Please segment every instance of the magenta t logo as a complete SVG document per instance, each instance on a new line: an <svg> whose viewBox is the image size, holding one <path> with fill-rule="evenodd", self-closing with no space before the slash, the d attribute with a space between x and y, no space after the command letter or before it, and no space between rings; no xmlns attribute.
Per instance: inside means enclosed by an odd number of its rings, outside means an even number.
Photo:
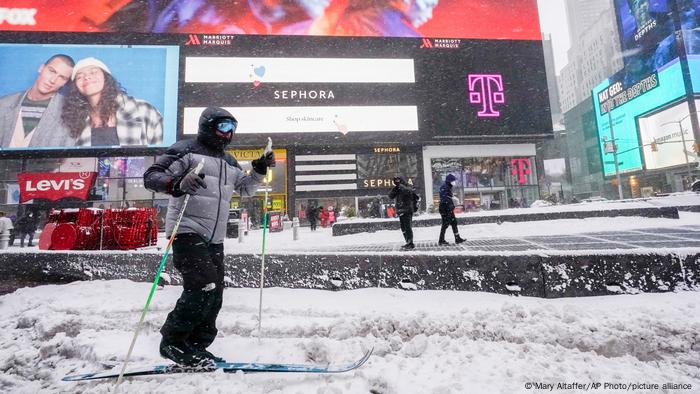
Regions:
<svg viewBox="0 0 700 394"><path fill-rule="evenodd" d="M527 183L526 175L529 175L531 173L530 166L530 160L527 158L516 158L511 160L511 165L512 169L511 170L512 175L517 175L518 177L517 181L519 184L523 184Z"/></svg>
<svg viewBox="0 0 700 394"><path fill-rule="evenodd" d="M491 74L468 74L468 80L469 102L473 104L481 104L481 109L476 116L483 117L496 117L500 116L500 112L494 109L494 104L501 104L505 102L503 83L501 75Z"/></svg>

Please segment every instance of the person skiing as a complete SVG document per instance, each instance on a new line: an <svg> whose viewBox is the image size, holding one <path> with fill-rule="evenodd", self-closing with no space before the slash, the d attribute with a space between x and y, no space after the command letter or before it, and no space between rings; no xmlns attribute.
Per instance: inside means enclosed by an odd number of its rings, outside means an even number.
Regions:
<svg viewBox="0 0 700 394"><path fill-rule="evenodd" d="M261 157L251 162L253 171L246 175L236 160L224 150L232 139L237 126L237 121L232 114L222 108L210 107L204 110L199 119L199 127L196 139L180 141L171 146L144 174L145 187L152 191L171 195L166 218L166 235L170 237L187 193L190 197L173 243L173 260L175 268L181 273L183 281L182 294L160 330L162 337L159 350L161 355L181 365L207 367L224 360L206 350L217 336L216 320L222 304L224 285L224 254L223 241L225 236L229 204L234 191L243 196L252 196L275 159L270 140ZM203 162L201 170L198 175L194 169Z"/></svg>
<svg viewBox="0 0 700 394"><path fill-rule="evenodd" d="M445 239L445 234L447 227L451 226L455 239L455 243L459 244L465 241L465 240L461 238L458 232L457 222L454 213L455 205L459 202L457 198L453 196L452 189L456 181L456 177L452 174L448 174L443 185L441 185L439 193L440 194L439 211L442 221L438 245L450 245Z"/></svg>
<svg viewBox="0 0 700 394"><path fill-rule="evenodd" d="M396 212L399 217L401 230L405 240L406 244L401 247L404 250L410 250L416 248L413 242L412 219L413 214L417 209L415 204L416 200L416 192L409 186L404 178L400 176L393 177L394 186L387 196L391 199L396 199Z"/></svg>

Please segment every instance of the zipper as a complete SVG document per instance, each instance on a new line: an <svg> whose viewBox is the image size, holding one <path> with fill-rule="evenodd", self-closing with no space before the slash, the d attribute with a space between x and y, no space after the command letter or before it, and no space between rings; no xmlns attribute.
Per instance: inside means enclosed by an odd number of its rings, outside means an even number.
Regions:
<svg viewBox="0 0 700 394"><path fill-rule="evenodd" d="M216 232L219 221L220 210L221 206L221 195L222 197L221 185L222 169L223 161L220 157L219 159L220 167L219 166L219 171L218 186L219 196L217 204L217 211L216 220L214 224L214 226L211 237L210 238L208 244L211 244Z"/></svg>

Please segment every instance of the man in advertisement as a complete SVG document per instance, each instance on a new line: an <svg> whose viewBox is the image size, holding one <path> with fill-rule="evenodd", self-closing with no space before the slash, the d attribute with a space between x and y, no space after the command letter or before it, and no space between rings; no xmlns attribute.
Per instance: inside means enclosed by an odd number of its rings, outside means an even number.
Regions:
<svg viewBox="0 0 700 394"><path fill-rule="evenodd" d="M71 137L68 129L61 120L61 112L65 98L59 91L70 79L74 65L74 61L69 55L57 54L52 56L43 64L39 67L37 76L33 84L27 91L11 94L0 98L0 148L56 147L67 147L74 146L75 140Z"/></svg>
<svg viewBox="0 0 700 394"><path fill-rule="evenodd" d="M225 151L233 136L238 123L231 113L221 108L209 107L204 110L199 119L198 138L178 142L170 147L144 174L144 186L151 191L170 194L166 223L166 235L171 236L181 211L185 209L177 230L177 236L173 242L173 263L183 278L183 292L161 329L162 339L160 346L160 355L182 365L206 367L223 360L206 350L217 336L216 320L222 305L224 285L224 245L230 202L234 191L247 198L254 195L260 183L275 160L270 141L262 156L251 162L252 170L249 174L243 171L236 159ZM194 170L200 163L204 164L198 175ZM191 196L187 206L183 207L186 194Z"/></svg>

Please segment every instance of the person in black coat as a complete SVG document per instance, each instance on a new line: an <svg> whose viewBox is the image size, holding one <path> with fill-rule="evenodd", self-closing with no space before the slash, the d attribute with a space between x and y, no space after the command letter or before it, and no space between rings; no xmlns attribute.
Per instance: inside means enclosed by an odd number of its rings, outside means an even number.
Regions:
<svg viewBox="0 0 700 394"><path fill-rule="evenodd" d="M458 244L466 241L459 236L456 218L454 214L455 202L457 198L453 196L452 189L456 181L456 177L452 174L448 174L443 184L440 188L440 195L439 212L441 216L442 222L439 239L439 245L450 245L445 239L446 229L451 225L457 245Z"/></svg>
<svg viewBox="0 0 700 394"><path fill-rule="evenodd" d="M406 244L402 246L402 249L407 250L414 249L412 226L412 217L415 210L416 209L415 200L416 193L407 183L405 179L399 176L393 178L394 186L388 195L389 198L396 199L396 205L395 203L396 212L399 217L401 229L406 242Z"/></svg>
<svg viewBox="0 0 700 394"><path fill-rule="evenodd" d="M29 210L25 215L21 216L17 221L15 225L20 236L20 246L24 248L24 241L27 236L28 238L28 246L31 247L33 246L33 238L38 226L38 219L37 214Z"/></svg>
<svg viewBox="0 0 700 394"><path fill-rule="evenodd" d="M311 231L315 231L317 227L317 219L318 211L316 207L310 203L309 204L306 209L306 215L307 219L309 222Z"/></svg>

